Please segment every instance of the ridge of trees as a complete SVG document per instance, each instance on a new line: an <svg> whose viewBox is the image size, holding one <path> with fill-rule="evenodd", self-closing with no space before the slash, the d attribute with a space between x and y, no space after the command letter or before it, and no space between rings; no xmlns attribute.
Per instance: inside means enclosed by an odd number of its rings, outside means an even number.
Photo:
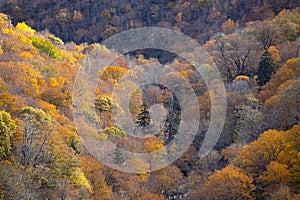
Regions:
<svg viewBox="0 0 300 200"><path fill-rule="evenodd" d="M299 9L278 11L278 15L263 21L249 22L242 30L236 21L228 20L223 24L221 33L216 34L203 46L210 52L222 74L227 90L228 103L224 129L217 145L206 157L198 158L197 153L207 130L210 120L210 96L204 83L192 64L176 59L169 65L178 71L166 74L167 79L175 82L179 75L190 81L199 101L201 123L196 137L189 149L176 162L164 169L149 173L133 174L120 172L107 167L94 159L87 151L72 122L73 116L72 93L76 74L81 70L90 71L82 64L88 54L92 55L95 49L100 49L101 55L109 57L112 53L100 44L83 44L65 43L59 38L48 32L43 33L36 31L25 23L20 23L15 26L11 25L6 15L0 15L0 165L0 199L158 199L177 198L185 196L189 199L214 199L216 195L228 199L299 199L299 169L299 135L300 131L299 118L300 87L299 80L300 66L299 58L300 14ZM114 124L113 108L123 113L118 101L112 98L111 92L122 76L128 72L131 65L158 63L157 59L145 59L141 55L136 59L128 61L123 56L97 74L99 81L95 94L95 115L85 110L86 104L80 112L104 130L94 140L111 140L119 147L134 152L156 152L176 136L181 114L180 104L173 93L167 88L160 85L148 85L135 91L129 102L130 112L129 118L161 129L157 135L152 135L144 141L130 136ZM130 162L137 168L151 168L153 156L147 162L134 158L129 160L117 149L113 154L114 163L120 166ZM166 114L162 124L157 123L150 108L157 104L161 105L154 111ZM209 1L198 1L199 5L211 9ZM190 12L176 15L177 22ZM136 88L135 83L128 81L124 86ZM112 11L108 10L102 17L108 20ZM56 19L64 22L64 11ZM272 69L267 75L259 68ZM148 105L141 106L146 99ZM89 91L81 91L87 96ZM76 18L81 19L78 12ZM128 5L127 10L133 9ZM134 78L136 74L129 74Z"/></svg>

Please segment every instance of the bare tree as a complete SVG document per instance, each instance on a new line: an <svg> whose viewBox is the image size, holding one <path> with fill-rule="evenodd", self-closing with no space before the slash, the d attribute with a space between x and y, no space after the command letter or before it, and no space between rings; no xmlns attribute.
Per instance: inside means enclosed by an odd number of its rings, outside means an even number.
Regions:
<svg viewBox="0 0 300 200"><path fill-rule="evenodd" d="M276 45L280 39L280 32L279 28L274 22L270 21L265 21L258 23L254 23L249 27L248 28L249 33L254 35L254 38L259 42L261 46L264 51L268 50L270 46Z"/></svg>
<svg viewBox="0 0 300 200"><path fill-rule="evenodd" d="M250 70L253 64L251 59L255 52L257 48L257 43L250 35L245 33L239 34L232 34L225 36L219 36L215 37L215 42L214 49L213 53L215 58L216 63L222 68L225 68L226 72L227 81L232 82L235 76L248 74L251 73L247 71L248 67Z"/></svg>
<svg viewBox="0 0 300 200"><path fill-rule="evenodd" d="M26 107L22 109L21 114L22 118L25 123L23 130L23 143L21 147L22 157L22 161L25 168L32 167L36 167L40 158L42 157L43 151L51 132L50 127L50 116L43 111L42 110L30 107Z"/></svg>

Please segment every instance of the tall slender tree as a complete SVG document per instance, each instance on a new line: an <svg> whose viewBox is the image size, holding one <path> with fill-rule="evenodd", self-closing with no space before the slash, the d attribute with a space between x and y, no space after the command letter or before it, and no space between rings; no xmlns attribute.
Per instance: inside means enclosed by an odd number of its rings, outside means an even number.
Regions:
<svg viewBox="0 0 300 200"><path fill-rule="evenodd" d="M151 122L150 114L148 108L149 110L148 106L149 107L145 100L144 100L140 108L140 111L137 116L136 123L139 126L144 128L145 127L149 126Z"/></svg>
<svg viewBox="0 0 300 200"><path fill-rule="evenodd" d="M267 50L263 53L263 54L259 63L258 76L258 84L261 86L265 85L270 80L272 75L276 70L276 66L272 57L271 53Z"/></svg>

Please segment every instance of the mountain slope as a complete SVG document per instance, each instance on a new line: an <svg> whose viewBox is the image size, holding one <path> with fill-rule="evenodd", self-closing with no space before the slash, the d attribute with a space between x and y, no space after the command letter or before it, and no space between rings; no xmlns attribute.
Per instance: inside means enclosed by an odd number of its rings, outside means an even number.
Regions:
<svg viewBox="0 0 300 200"><path fill-rule="evenodd" d="M262 20L271 17L280 12L283 8L290 9L300 4L299 1L295 0L284 1L258 0L249 1L245 0L231 1L227 0L223 1L217 0L191 0L185 1L179 0L167 1L165 0L161 1L149 0L145 1L137 0L133 1L127 0L116 0L112 2L107 0L100 1L92 0L87 1L77 0L73 1L67 0L63 0L59 1L55 0L50 1L46 0L33 1L19 0L13 1L0 1L0 11L10 15L14 24L24 21L29 25L37 30L41 31L47 29L61 38L65 41L73 41L79 43L85 42L92 43L101 41L116 33L136 27L155 26L159 26L178 30L192 37L197 39L202 43L208 40L215 32L219 31L223 22L230 18L242 26L247 22L257 20Z"/></svg>

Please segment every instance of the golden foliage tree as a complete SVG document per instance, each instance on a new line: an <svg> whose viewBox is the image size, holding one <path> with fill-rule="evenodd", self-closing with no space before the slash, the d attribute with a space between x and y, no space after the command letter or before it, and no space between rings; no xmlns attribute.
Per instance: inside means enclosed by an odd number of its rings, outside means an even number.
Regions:
<svg viewBox="0 0 300 200"><path fill-rule="evenodd" d="M230 165L225 168L221 170L216 172L208 178L208 180L205 185L206 192L207 194L206 198L209 199L215 199L215 197L217 197L221 199L254 199L252 193L255 189L255 187L252 182L253 180L241 171L241 169L234 167Z"/></svg>

